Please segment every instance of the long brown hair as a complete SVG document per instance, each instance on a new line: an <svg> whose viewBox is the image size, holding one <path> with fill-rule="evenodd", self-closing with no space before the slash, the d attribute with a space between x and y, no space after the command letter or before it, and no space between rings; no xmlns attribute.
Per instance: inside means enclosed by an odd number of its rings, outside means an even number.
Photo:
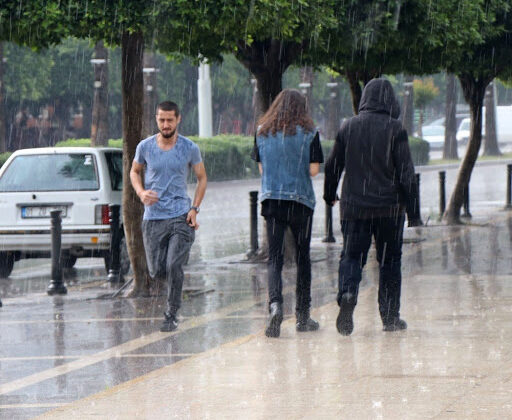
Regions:
<svg viewBox="0 0 512 420"><path fill-rule="evenodd" d="M280 130L286 135L292 135L296 134L296 126L300 126L307 131L313 131L315 127L314 123L308 113L306 98L297 89L284 89L277 96L267 111L258 122L259 126L258 135L268 136L269 132L274 135Z"/></svg>

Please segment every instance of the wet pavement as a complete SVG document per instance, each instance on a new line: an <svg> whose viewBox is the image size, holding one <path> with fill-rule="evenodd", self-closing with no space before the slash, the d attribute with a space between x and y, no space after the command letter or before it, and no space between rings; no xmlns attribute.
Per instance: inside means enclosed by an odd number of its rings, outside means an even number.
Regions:
<svg viewBox="0 0 512 420"><path fill-rule="evenodd" d="M248 247L248 190L258 186L256 181L211 184L200 217L201 226L186 272L185 291L178 332L159 333L165 298L109 299L100 298L111 291L101 260L79 260L76 269L68 273L69 295L50 298L45 293L50 271L48 259L19 263L10 279L0 281L0 292L4 305L0 310L0 418L23 419L41 415L45 418L170 418L189 419L261 418L284 414L287 418L451 419L508 418L512 410L512 329L512 214L500 210L504 203L505 168L484 166L475 169L472 208L473 218L469 226L449 227L437 225L436 205L437 175L435 171L422 173L423 218L431 220L426 228L406 228L404 249L402 314L410 326L406 332L382 333L376 302L377 266L372 252L366 268L352 336L343 338L336 332L336 273L340 248L337 211L334 224L338 244L323 244L323 203L317 208L312 246L313 272L313 314L322 326L316 333L296 333L294 326L294 267L284 271L285 319L280 339L268 339L263 335L267 300L265 264L246 264L243 253ZM314 183L320 198L320 179Z"/></svg>

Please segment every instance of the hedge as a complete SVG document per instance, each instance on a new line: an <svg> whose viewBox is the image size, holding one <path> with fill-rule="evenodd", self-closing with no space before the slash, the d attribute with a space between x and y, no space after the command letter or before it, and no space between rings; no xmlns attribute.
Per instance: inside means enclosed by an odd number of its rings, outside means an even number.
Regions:
<svg viewBox="0 0 512 420"><path fill-rule="evenodd" d="M232 180L257 177L259 174L257 165L251 158L251 153L255 139L252 137L232 135L221 135L211 138L202 138L191 136L190 139L200 146L201 153L207 170L209 180L213 181ZM424 165L428 163L429 159L429 144L421 139L410 137L409 140L412 157L415 165ZM85 147L90 146L90 139L70 139L57 143L55 147ZM327 158L334 144L332 140L322 141L322 146L324 158ZM122 148L122 139L112 139L107 143L111 147ZM11 153L8 152L0 154L0 167L7 159Z"/></svg>
<svg viewBox="0 0 512 420"><path fill-rule="evenodd" d="M409 145L413 162L415 166L427 165L429 161L429 155L430 147L429 143L419 138L409 137ZM334 144L334 141L322 141L322 147L324 155L324 158L327 158Z"/></svg>
<svg viewBox="0 0 512 420"><path fill-rule="evenodd" d="M409 137L409 144L412 158L414 165L418 166L423 165L427 165L430 159L429 155L430 149L430 144L426 141L422 139L414 137Z"/></svg>
<svg viewBox="0 0 512 420"><path fill-rule="evenodd" d="M209 180L214 181L231 180L256 177L259 172L256 164L250 157L253 145L254 139L251 137L232 135L219 135L212 138L201 138L194 136L188 137L199 146L207 172ZM90 146L90 139L70 139L56 144L57 147ZM110 139L107 146L122 148L122 139Z"/></svg>
<svg viewBox="0 0 512 420"><path fill-rule="evenodd" d="M10 156L13 153L9 152L5 152L0 154L0 167L3 166L3 165Z"/></svg>

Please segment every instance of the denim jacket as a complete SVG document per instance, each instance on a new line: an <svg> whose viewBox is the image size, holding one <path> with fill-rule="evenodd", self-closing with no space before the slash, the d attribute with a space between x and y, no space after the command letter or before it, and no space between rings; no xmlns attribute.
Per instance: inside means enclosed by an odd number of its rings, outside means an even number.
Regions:
<svg viewBox="0 0 512 420"><path fill-rule="evenodd" d="M268 199L289 200L299 202L314 210L315 198L309 169L310 163L310 149L315 133L307 131L297 125L296 135L284 135L282 131L272 135L269 131L268 136L258 135L256 139L261 162L263 167L261 195L260 202Z"/></svg>

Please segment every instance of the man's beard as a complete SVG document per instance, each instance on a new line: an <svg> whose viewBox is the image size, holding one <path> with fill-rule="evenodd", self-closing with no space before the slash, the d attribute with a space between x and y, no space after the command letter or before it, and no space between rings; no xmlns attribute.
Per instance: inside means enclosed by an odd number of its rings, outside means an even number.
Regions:
<svg viewBox="0 0 512 420"><path fill-rule="evenodd" d="M166 134L162 131L160 129L160 133L162 136L163 137L167 139L171 138L175 135L176 131L176 129L173 130L173 131L167 134Z"/></svg>

